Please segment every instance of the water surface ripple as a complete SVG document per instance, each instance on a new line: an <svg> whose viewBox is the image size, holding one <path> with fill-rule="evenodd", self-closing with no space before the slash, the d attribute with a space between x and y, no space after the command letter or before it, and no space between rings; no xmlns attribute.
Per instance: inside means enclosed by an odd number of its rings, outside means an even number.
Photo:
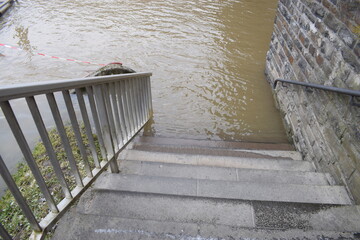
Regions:
<svg viewBox="0 0 360 240"><path fill-rule="evenodd" d="M151 126L146 129L147 134L188 138L247 141L286 142L285 136L278 111L274 107L271 91L264 77L265 55L270 41L277 0L231 0L227 1L217 0L170 0L166 1L154 0L106 0L102 1L88 0L77 1L69 0L20 0L0 21L0 42L21 47L24 51L1 48L0 52L4 55L0 57L0 85L17 83L82 77L97 69L97 66L56 60L34 55L37 51L56 56L102 63L120 61L137 71L153 71L152 83L154 114Z"/></svg>

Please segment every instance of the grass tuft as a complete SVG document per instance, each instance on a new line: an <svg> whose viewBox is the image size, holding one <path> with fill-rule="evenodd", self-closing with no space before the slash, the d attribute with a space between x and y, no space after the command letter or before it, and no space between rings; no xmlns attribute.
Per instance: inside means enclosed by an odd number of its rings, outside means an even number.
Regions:
<svg viewBox="0 0 360 240"><path fill-rule="evenodd" d="M38 221L45 217L49 212L47 204L29 168L26 163L20 163L17 168L17 172L12 176L22 194ZM0 201L0 221L8 232L15 239L28 239L32 231L31 227L9 190L7 190ZM64 197L62 190L54 172L45 148L44 143L40 142L34 147L33 154L34 158L49 189L52 194L57 205ZM75 180L71 173L64 148L62 145L60 137L56 129L49 130L49 136L64 175L70 189L74 189L76 185ZM84 178L86 173L82 157L78 148L74 134L71 127L67 125L66 131L72 150L76 162L81 176ZM83 124L81 127L81 133L84 145L85 145L88 159L93 170L94 164ZM94 135L97 153L101 161L100 148L96 135Z"/></svg>

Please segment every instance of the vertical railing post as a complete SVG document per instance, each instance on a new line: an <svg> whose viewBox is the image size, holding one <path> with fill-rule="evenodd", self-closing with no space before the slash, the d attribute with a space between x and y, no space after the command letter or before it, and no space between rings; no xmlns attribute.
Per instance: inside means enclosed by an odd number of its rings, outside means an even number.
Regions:
<svg viewBox="0 0 360 240"><path fill-rule="evenodd" d="M6 230L0 222L0 235L3 240L12 240L12 238L8 232Z"/></svg>
<svg viewBox="0 0 360 240"><path fill-rule="evenodd" d="M109 84L106 84L102 85L102 96L104 100L105 106L105 112L107 113L107 117L109 125L112 141L115 153L119 150L119 144L115 126L114 115L112 105L110 99Z"/></svg>
<svg viewBox="0 0 360 240"><path fill-rule="evenodd" d="M119 112L117 96L116 91L116 87L115 83L111 83L110 86L111 104L113 107L113 112L115 120L115 124L116 136L118 140L119 146L120 149L125 143L124 135L121 126L124 123L120 121L120 116Z"/></svg>
<svg viewBox="0 0 360 240"><path fill-rule="evenodd" d="M128 131L129 125L127 117L125 111L123 101L124 98L123 93L121 89L121 85L119 81L115 84L118 100L118 105L120 117L120 120L122 124L120 126L122 129L124 141L124 145L129 139L129 136Z"/></svg>
<svg viewBox="0 0 360 240"><path fill-rule="evenodd" d="M75 160L69 140L67 136L65 128L62 120L61 115L56 102L55 97L53 93L47 93L46 96L53 116L58 132L66 153L67 159L69 163L70 169L75 179L77 186L82 187L84 186L82 180L80 173Z"/></svg>
<svg viewBox="0 0 360 240"><path fill-rule="evenodd" d="M147 77L147 86L148 94L149 100L148 98L149 111L149 115L148 117L150 117L150 114L151 116L153 110L152 103L152 97L151 88L151 84L150 77Z"/></svg>
<svg viewBox="0 0 360 240"><path fill-rule="evenodd" d="M36 231L41 232L42 230L37 221L33 213L26 202L12 177L3 160L0 154L0 173L9 190L12 194L22 210L25 216L29 222L33 230Z"/></svg>
<svg viewBox="0 0 360 240"><path fill-rule="evenodd" d="M106 106L103 95L103 90L101 85L96 85L98 86L94 86L94 93L100 122L100 126L103 137L104 142L107 154L107 158L109 162L115 155L115 151L114 146L113 139L111 135L110 125L107 112ZM118 166L116 160L116 159L110 163L110 166L111 172L115 173L119 172Z"/></svg>
<svg viewBox="0 0 360 240"><path fill-rule="evenodd" d="M84 99L83 93L83 89L79 88L75 90L76 92L77 97L81 113L84 123L86 133L87 139L88 137L89 144L91 151L92 156L96 168L101 168L99 160L97 153L94 137L92 133L91 126L86 106Z"/></svg>
<svg viewBox="0 0 360 240"><path fill-rule="evenodd" d="M88 96L90 106L93 119L95 127L99 142L101 154L103 159L107 159L107 155L105 147L105 141L104 141L102 132L99 118L98 113L97 107L95 101L95 96L93 88L91 86L87 86L86 89Z"/></svg>
<svg viewBox="0 0 360 240"><path fill-rule="evenodd" d="M65 178L61 169L61 167L56 155L55 151L53 147L47 131L39 110L34 97L27 97L26 100L33 118L36 125L41 138L46 150L49 157L49 159L54 169L54 171L61 186L63 191L66 198L72 198L72 196L69 188Z"/></svg>
<svg viewBox="0 0 360 240"><path fill-rule="evenodd" d="M62 92L65 103L70 119L72 127L79 150L83 160L84 166L85 169L88 177L90 178L93 176L91 170L91 169L87 155L86 149L82 139L81 132L76 115L71 98L69 93L70 92L66 90Z"/></svg>
<svg viewBox="0 0 360 240"><path fill-rule="evenodd" d="M9 102L7 101L5 102L0 102L1 107L8 123L19 146L29 167L33 174L38 184L40 189L43 194L50 209L53 213L58 213L59 211L53 198L44 180L32 154L32 152L27 142L14 113Z"/></svg>

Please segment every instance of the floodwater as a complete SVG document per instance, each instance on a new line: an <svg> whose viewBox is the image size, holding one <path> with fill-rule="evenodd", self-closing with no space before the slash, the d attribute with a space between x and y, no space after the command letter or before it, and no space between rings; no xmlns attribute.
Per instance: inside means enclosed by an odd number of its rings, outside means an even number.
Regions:
<svg viewBox="0 0 360 240"><path fill-rule="evenodd" d="M265 56L269 46L277 0L195 0L191 1L179 0L105 0L101 1L89 0L76 1L70 0L19 0L0 20L0 43L16 46L24 50L11 49L0 46L0 85L39 81L65 79L82 77L97 69L98 65L66 61L37 55L37 53L98 63L121 62L139 72L152 72L152 90L154 114L151 125L146 128L146 133L152 135L202 139L266 142L287 142L279 113L274 105L270 87L264 78Z"/></svg>

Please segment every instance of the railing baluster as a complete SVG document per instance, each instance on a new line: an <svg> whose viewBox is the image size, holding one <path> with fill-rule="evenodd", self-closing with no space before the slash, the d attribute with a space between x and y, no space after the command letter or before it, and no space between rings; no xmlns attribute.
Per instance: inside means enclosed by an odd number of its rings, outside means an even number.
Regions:
<svg viewBox="0 0 360 240"><path fill-rule="evenodd" d="M116 92L116 88L115 83L110 83L110 92L112 103L114 116L115 118L115 126L117 139L118 139L119 147L120 148L125 144L123 131L121 127L122 122L120 122L120 120L117 97Z"/></svg>
<svg viewBox="0 0 360 240"><path fill-rule="evenodd" d="M85 146L82 139L80 127L79 128L78 122L71 98L68 90L64 91L62 91L63 96L66 106L70 119L72 126L79 150L83 160L85 170L87 174L87 176L91 178L93 176L92 173L91 168L89 163Z"/></svg>
<svg viewBox="0 0 360 240"><path fill-rule="evenodd" d="M140 91L140 95L141 111L142 120L141 123L142 125L146 122L145 117L146 119L145 112L145 104L144 87L144 78L140 78L139 85Z"/></svg>
<svg viewBox="0 0 360 240"><path fill-rule="evenodd" d="M140 128L142 124L141 109L141 100L139 84L140 79L138 78L136 78L135 85L137 106L138 120L138 124L139 128Z"/></svg>
<svg viewBox="0 0 360 240"><path fill-rule="evenodd" d="M144 77L144 82L143 80L144 88L144 96L145 100L144 104L145 110L145 117L146 121L148 120L149 116L149 107L148 102L149 104L148 86L148 81L146 77Z"/></svg>
<svg viewBox="0 0 360 240"><path fill-rule="evenodd" d="M48 155L51 163L54 169L54 171L61 186L63 191L66 198L72 198L72 196L65 178L53 147L49 138L49 136L42 118L38 107L34 97L27 97L26 100L31 113L38 130L39 133Z"/></svg>
<svg viewBox="0 0 360 240"><path fill-rule="evenodd" d="M127 133L128 138L130 138L132 131L132 125L130 117L129 109L128 96L127 98L126 88L126 84L125 80L119 82L121 92L123 103L124 112L127 124L127 130L126 135Z"/></svg>
<svg viewBox="0 0 360 240"><path fill-rule="evenodd" d="M6 230L0 222L0 235L3 240L12 240L12 238L8 232Z"/></svg>
<svg viewBox="0 0 360 240"><path fill-rule="evenodd" d="M149 118L151 113L152 114L153 109L152 106L152 97L151 88L151 84L150 77L147 77L147 82L148 86L147 87L148 93L148 97L149 101L148 99L149 111Z"/></svg>
<svg viewBox="0 0 360 240"><path fill-rule="evenodd" d="M116 153L119 149L119 144L116 132L115 125L113 110L110 100L109 88L109 84L104 84L106 85L102 85L102 89L103 95L102 95L104 100L105 106L105 110L107 114L108 120L109 125L113 144L114 148L114 150Z"/></svg>
<svg viewBox="0 0 360 240"><path fill-rule="evenodd" d="M124 81L125 88L123 89L125 90L126 102L129 119L131 127L130 135L133 135L135 132L135 125L133 111L130 89L130 82L128 79Z"/></svg>
<svg viewBox="0 0 360 240"><path fill-rule="evenodd" d="M107 153L107 160L109 161L115 156L115 152L114 148L113 139L111 135L110 125L107 112L105 101L103 95L103 86L101 85L96 85L98 86L94 86L95 97L97 105L98 112L100 123L101 128L104 139L105 146ZM112 161L110 164L111 172L115 173L119 172L118 167L116 162Z"/></svg>
<svg viewBox="0 0 360 240"><path fill-rule="evenodd" d="M47 186L35 161L29 146L22 131L18 122L11 107L9 102L5 101L0 103L2 109L7 121L20 148L28 165L32 172L46 200L49 207L52 212L57 213L58 209L54 200Z"/></svg>
<svg viewBox="0 0 360 240"><path fill-rule="evenodd" d="M2 177L8 188L17 202L19 206L22 210L25 216L29 222L33 230L36 231L41 232L42 230L28 205L26 201L23 197L15 182L12 177L3 160L0 154L0 173ZM1 236L6 239L4 236L6 236L6 234ZM5 233L7 233L6 230Z"/></svg>
<svg viewBox="0 0 360 240"><path fill-rule="evenodd" d="M140 99L141 99L139 85L139 78L135 78L134 80L135 80L134 84L135 88L135 94L136 104L137 108L136 109L138 120L138 126L140 127L142 124L141 112Z"/></svg>
<svg viewBox="0 0 360 240"><path fill-rule="evenodd" d="M96 168L100 168L100 164L99 159L97 153L95 142L94 138L92 133L91 126L85 103L82 89L79 88L74 91L76 91L76 95L78 100L79 106L82 116L84 123L86 134L88 139L91 152L94 162Z"/></svg>
<svg viewBox="0 0 360 240"><path fill-rule="evenodd" d="M115 83L116 90L118 98L118 103L119 111L121 122L123 124L121 124L123 131L123 137L125 142L124 143L128 141L129 140L128 127L128 120L126 116L125 117L125 113L123 105L123 94L121 90L121 87L120 82L116 82L118 83Z"/></svg>
<svg viewBox="0 0 360 240"><path fill-rule="evenodd" d="M135 133L138 125L137 126L137 121L135 105L133 89L133 85L134 85L133 79L129 79L131 80L128 80L129 86L129 97L130 95L129 101L130 99L131 115L132 121L134 124L133 134Z"/></svg>
<svg viewBox="0 0 360 240"><path fill-rule="evenodd" d="M70 169L75 179L77 186L82 187L83 187L83 183L74 157L72 151L70 143L66 134L66 132L60 113L53 93L48 93L50 94L46 94L47 99L54 119L58 132L65 150L70 167Z"/></svg>
<svg viewBox="0 0 360 240"><path fill-rule="evenodd" d="M90 87L86 87L87 95L88 93L89 102L92 114L96 132L98 137L101 153L102 157L104 160L107 159L107 155L105 147L105 145L102 132L101 129L100 121L98 117L98 113L96 104L95 102L93 88L89 86Z"/></svg>
<svg viewBox="0 0 360 240"><path fill-rule="evenodd" d="M136 86L136 78L132 78L130 82L131 96L132 101L133 105L133 109L135 120L135 133L138 128L139 124L139 119L137 107Z"/></svg>

